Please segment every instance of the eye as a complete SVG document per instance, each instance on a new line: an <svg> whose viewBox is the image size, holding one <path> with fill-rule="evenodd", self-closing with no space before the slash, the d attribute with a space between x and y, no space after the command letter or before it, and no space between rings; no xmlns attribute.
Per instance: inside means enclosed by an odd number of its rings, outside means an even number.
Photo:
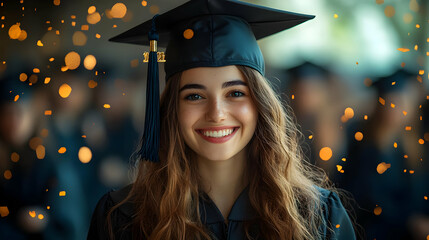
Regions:
<svg viewBox="0 0 429 240"><path fill-rule="evenodd" d="M241 97L246 95L242 92L237 90L231 92L230 91L229 96L234 97Z"/></svg>
<svg viewBox="0 0 429 240"><path fill-rule="evenodd" d="M202 96L201 96L198 94L191 94L185 97L186 100L194 101L198 100L203 99Z"/></svg>

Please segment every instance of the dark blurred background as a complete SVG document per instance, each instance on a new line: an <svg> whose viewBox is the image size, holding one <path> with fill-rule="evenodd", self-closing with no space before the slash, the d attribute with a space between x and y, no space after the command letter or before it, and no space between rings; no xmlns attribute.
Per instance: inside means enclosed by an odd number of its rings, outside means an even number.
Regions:
<svg viewBox="0 0 429 240"><path fill-rule="evenodd" d="M144 122L146 71L143 55L148 47L108 42L108 39L151 18L155 14L165 12L185 2L184 0L130 1L0 0L0 235L0 239L85 239L92 212L99 198L107 191L119 188L133 181L133 166L128 162L139 140ZM259 41L266 60L267 77L283 100L292 107L303 135L302 144L307 160L326 171L335 186L346 189L352 198L346 205L355 217L359 237L367 239L429 239L429 168L428 164L429 118L429 71L428 67L429 47L429 7L427 1L419 0L388 1L383 0L342 1L338 0L249 0L250 3L296 12L316 15L315 19L289 30ZM160 76L162 87L165 74L161 71Z"/></svg>

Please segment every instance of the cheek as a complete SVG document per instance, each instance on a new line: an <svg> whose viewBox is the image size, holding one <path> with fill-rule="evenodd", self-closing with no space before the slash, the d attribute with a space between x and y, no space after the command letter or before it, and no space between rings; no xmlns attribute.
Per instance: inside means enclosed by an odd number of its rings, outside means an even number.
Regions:
<svg viewBox="0 0 429 240"><path fill-rule="evenodd" d="M185 133L189 131L192 131L192 127L198 120L199 116L199 112L194 109L194 108L186 106L185 107L181 106L179 108L179 122L181 129L182 132Z"/></svg>
<svg viewBox="0 0 429 240"><path fill-rule="evenodd" d="M233 111L243 124L248 125L246 126L253 129L255 128L258 116L258 113L255 105L247 102L236 107Z"/></svg>

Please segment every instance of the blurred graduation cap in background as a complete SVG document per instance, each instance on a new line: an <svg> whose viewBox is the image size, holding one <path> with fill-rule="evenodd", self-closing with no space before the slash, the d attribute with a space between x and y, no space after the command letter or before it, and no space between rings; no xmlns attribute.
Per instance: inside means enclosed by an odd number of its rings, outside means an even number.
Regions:
<svg viewBox="0 0 429 240"><path fill-rule="evenodd" d="M379 96L383 96L390 93L398 92L402 91L414 80L415 80L417 75L403 69L399 69L391 75L380 78L378 81L374 82L371 86L375 88Z"/></svg>
<svg viewBox="0 0 429 240"><path fill-rule="evenodd" d="M110 39L110 41L143 45L150 45L148 73L147 100L145 127L140 154L142 159L158 162L159 132L159 91L157 57L157 46L166 47L166 56L165 71L167 80L176 73L196 67L218 67L232 65L241 65L251 67L264 75L265 71L264 59L256 40L260 39L295 26L315 17L314 16L295 13L265 7L234 0L192 0L165 13L143 23L117 36Z"/></svg>

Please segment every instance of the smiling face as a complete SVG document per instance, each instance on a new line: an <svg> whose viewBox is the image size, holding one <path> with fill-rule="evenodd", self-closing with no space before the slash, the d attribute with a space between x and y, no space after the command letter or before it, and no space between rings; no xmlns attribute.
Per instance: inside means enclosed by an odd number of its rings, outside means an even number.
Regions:
<svg viewBox="0 0 429 240"><path fill-rule="evenodd" d="M243 154L244 149L251 139L255 131L258 115L258 113L249 91L246 80L236 66L225 66L227 67L194 68L183 72L180 81L179 108L179 119L180 129L186 143L200 158L217 161L230 159L240 153Z"/></svg>

